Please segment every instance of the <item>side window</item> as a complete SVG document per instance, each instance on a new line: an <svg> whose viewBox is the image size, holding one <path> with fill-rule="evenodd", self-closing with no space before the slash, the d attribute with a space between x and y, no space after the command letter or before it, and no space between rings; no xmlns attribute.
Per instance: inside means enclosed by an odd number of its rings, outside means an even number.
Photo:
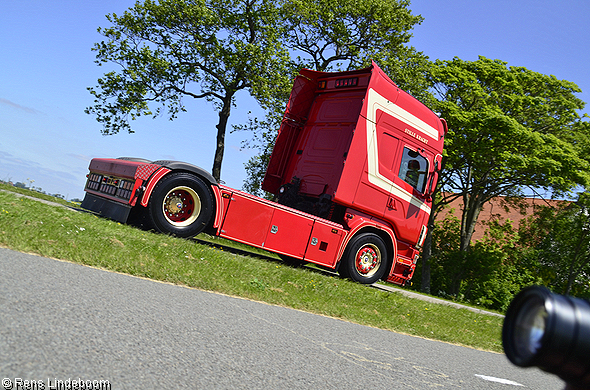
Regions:
<svg viewBox="0 0 590 390"><path fill-rule="evenodd" d="M420 192L424 193L427 180L428 170L428 162L426 158L422 156L416 151L411 150L407 147L404 147L403 155L398 177L400 178Z"/></svg>

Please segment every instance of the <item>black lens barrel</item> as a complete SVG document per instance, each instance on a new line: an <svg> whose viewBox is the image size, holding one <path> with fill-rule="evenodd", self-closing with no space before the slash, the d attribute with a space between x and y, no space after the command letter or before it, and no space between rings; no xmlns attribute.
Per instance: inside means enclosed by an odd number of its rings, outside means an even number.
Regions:
<svg viewBox="0 0 590 390"><path fill-rule="evenodd" d="M554 294L544 287L533 286L524 289L512 301L507 311L502 333L503 344L506 355L513 364L523 367L536 366L546 371L557 375L568 383L585 388L590 388L590 303L584 300L562 295ZM532 329L533 325L532 316L525 313L538 313L544 321L544 326ZM541 320L536 317L536 324Z"/></svg>

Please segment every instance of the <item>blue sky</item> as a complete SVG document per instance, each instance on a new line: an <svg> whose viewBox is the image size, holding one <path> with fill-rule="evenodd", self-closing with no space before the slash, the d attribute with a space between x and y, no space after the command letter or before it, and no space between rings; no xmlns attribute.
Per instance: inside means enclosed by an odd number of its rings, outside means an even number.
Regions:
<svg viewBox="0 0 590 390"><path fill-rule="evenodd" d="M120 14L135 3L131 0L26 0L12 1L4 0L0 17L0 179L31 184L50 193L59 193L69 198L82 198L88 164L91 158L129 156L153 159L174 159L189 162L210 170L213 159L217 114L206 101L187 101L188 112L171 122L165 118L145 119L131 123L135 133L101 136L101 127L94 118L84 113L84 108L92 104L92 98L85 88L94 85L106 69L95 65L92 45L103 38L95 30L100 26L109 26L104 16L109 13ZM583 0L546 1L542 0L413 0L410 9L425 18L423 24L415 28L411 44L432 59L453 59L476 60L480 55L574 82L582 89L581 99L590 103L590 76L588 71L590 60L590 2ZM253 155L253 151L240 151L240 142L247 134L228 134L222 178L230 187L241 188L245 175L243 164ZM231 123L243 122L251 110L257 113L257 106L243 93L230 119Z"/></svg>

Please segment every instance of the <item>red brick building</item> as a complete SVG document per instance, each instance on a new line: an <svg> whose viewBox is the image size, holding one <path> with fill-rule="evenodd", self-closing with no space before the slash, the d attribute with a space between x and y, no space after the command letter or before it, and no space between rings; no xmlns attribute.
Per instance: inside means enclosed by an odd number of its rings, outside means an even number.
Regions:
<svg viewBox="0 0 590 390"><path fill-rule="evenodd" d="M559 200L550 200L538 198L519 198L520 206L510 205L506 197L496 197L485 204L479 216L474 233L472 237L472 243L480 239L484 236L485 230L484 222L490 221L494 219L498 219L503 222L510 219L514 228L518 229L521 220L533 214L535 206L555 206L565 201ZM452 210L454 210L453 214L460 220L463 207L463 201L462 197L458 197L446 207L439 215L437 220L442 220Z"/></svg>

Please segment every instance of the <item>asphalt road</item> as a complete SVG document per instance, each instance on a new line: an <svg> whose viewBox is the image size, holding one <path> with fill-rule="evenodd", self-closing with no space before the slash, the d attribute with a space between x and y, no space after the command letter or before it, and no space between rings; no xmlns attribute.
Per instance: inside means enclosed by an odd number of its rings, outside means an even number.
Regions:
<svg viewBox="0 0 590 390"><path fill-rule="evenodd" d="M563 389L561 380L535 369L520 369L513 366L501 355L395 333L271 305L138 278L60 261L20 253L0 248L0 378L3 382L0 390L10 388L74 388L74 384L95 388L108 381L112 389L454 389Z"/></svg>

